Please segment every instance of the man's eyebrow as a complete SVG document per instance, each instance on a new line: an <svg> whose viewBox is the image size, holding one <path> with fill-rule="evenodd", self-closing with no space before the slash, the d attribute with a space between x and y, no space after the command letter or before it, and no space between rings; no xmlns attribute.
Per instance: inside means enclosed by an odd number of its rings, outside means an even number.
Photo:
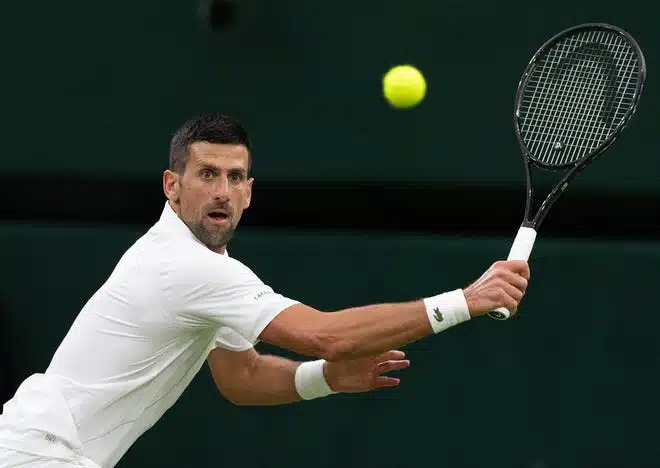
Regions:
<svg viewBox="0 0 660 468"><path fill-rule="evenodd" d="M208 169L213 171L216 172L220 171L220 169L216 166L212 164L203 162L202 162L198 164L198 167L200 170L204 169Z"/></svg>

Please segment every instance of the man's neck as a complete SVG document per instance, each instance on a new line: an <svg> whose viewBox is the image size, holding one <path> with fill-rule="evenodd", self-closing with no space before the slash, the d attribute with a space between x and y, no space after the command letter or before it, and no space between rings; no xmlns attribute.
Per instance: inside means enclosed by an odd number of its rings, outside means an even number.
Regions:
<svg viewBox="0 0 660 468"><path fill-rule="evenodd" d="M182 217L181 217L180 213L179 204L175 203L168 199L168 203L170 207L182 223L186 224ZM226 255L226 245L221 246L213 248L208 246L209 245L203 244L210 250L214 252L222 255ZM199 240L192 231L191 230L191 234Z"/></svg>

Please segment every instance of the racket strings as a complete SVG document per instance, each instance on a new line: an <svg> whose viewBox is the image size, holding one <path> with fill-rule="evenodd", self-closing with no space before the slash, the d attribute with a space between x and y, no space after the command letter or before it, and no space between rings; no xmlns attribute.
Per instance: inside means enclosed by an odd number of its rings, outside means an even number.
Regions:
<svg viewBox="0 0 660 468"><path fill-rule="evenodd" d="M518 114L520 121L520 133L525 145L535 159L548 166L561 166L574 163L590 155L614 133L634 105L639 75L639 65L636 51L623 36L607 30L587 30L565 37L540 56L522 91Z"/></svg>

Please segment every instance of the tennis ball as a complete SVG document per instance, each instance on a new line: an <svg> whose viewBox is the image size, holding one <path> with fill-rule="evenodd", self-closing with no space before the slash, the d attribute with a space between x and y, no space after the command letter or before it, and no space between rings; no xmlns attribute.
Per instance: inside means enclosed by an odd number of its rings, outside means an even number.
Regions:
<svg viewBox="0 0 660 468"><path fill-rule="evenodd" d="M416 68L410 65L400 65L392 68L383 76L383 93L388 102L395 108L410 108L419 104L426 94L426 82L421 72Z"/></svg>

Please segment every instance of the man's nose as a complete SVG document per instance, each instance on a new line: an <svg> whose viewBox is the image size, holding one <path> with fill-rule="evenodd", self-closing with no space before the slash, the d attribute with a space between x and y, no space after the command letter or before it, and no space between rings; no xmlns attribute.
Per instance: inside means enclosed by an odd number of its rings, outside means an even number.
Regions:
<svg viewBox="0 0 660 468"><path fill-rule="evenodd" d="M224 201L228 201L230 193L229 186L229 181L227 177L219 177L214 187L214 192L213 194L215 199L218 199Z"/></svg>

